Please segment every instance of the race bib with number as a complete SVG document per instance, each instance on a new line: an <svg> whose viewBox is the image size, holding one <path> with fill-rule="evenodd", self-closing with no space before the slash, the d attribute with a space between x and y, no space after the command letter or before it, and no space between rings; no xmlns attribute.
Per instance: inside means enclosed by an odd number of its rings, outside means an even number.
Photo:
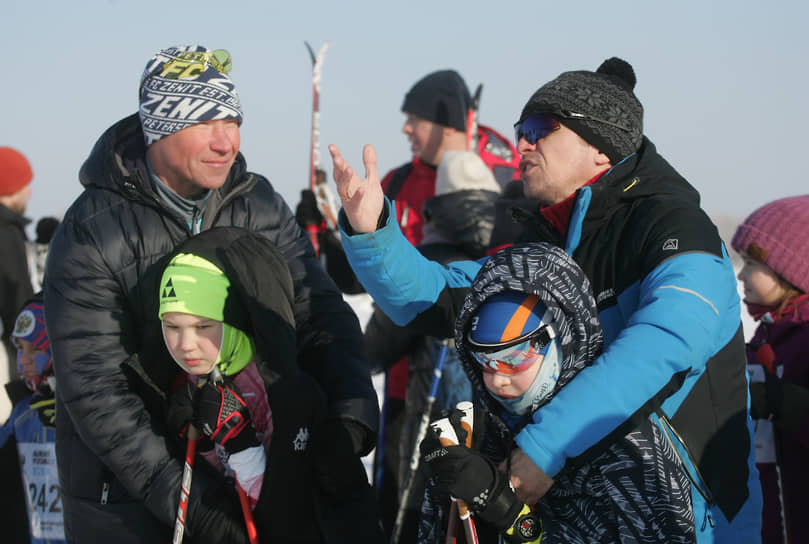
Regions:
<svg viewBox="0 0 809 544"><path fill-rule="evenodd" d="M32 536L39 539L65 540L62 510L61 491L59 484L54 443L40 443L22 442L17 444L19 452L27 498L28 510Z"/></svg>
<svg viewBox="0 0 809 544"><path fill-rule="evenodd" d="M755 457L756 463L776 463L776 458L773 425L771 421L763 419L754 420L754 435ZM750 382L765 382L765 376L763 367L759 365L752 365L748 366ZM780 373L782 367L779 367L779 375Z"/></svg>

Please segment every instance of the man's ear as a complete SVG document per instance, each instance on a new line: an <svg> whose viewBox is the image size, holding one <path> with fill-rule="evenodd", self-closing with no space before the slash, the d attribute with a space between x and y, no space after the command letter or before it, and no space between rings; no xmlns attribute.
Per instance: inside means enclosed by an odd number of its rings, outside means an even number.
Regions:
<svg viewBox="0 0 809 544"><path fill-rule="evenodd" d="M601 152L597 152L599 153L595 157L595 165L600 167L607 166L612 166L609 157L605 154Z"/></svg>

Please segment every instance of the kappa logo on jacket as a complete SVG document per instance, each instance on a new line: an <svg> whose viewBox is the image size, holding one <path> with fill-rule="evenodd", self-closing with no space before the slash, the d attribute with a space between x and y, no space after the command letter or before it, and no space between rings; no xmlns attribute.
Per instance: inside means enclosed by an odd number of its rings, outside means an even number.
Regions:
<svg viewBox="0 0 809 544"><path fill-rule="evenodd" d="M304 451L308 445L309 435L309 431L307 427L300 427L297 435L293 441L293 446L295 451Z"/></svg>

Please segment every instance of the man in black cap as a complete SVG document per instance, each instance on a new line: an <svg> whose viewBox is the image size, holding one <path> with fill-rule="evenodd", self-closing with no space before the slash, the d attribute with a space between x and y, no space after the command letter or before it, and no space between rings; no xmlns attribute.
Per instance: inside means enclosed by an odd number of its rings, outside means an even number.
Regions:
<svg viewBox="0 0 809 544"><path fill-rule="evenodd" d="M631 66L621 59L610 58L595 71L566 71L540 88L527 101L515 126L525 194L540 204L535 214L515 212L521 232L515 241L548 241L563 247L583 269L591 281L605 335L605 352L578 376L578 381L547 404L518 432L506 469L517 494L528 505L542 497L567 461L600 452L606 437L632 429L642 417L655 416L658 430L668 438L689 473L697 536L717 542L746 542L759 540L761 521L761 493L753 455L739 299L732 264L715 227L699 205L699 193L664 160L643 132L643 109L633 90L637 79ZM334 176L344 209L341 220L343 246L355 272L380 307L397 323L422 328L434 335L451 336L464 292L481 265L463 261L444 267L425 261L402 238L393 207L385 201L376 170L376 153L370 145L363 152L367 178L359 178L333 145ZM484 508L490 496L474 507Z"/></svg>
<svg viewBox="0 0 809 544"><path fill-rule="evenodd" d="M422 241L424 222L422 211L424 203L434 195L437 168L445 151L465 151L467 147L467 115L473 101L464 79L455 70L440 70L428 74L414 84L406 94L401 108L406 117L402 130L411 145L412 160L388 172L381 182L387 197L395 203L402 230L412 245L418 245ZM400 360L387 370L384 413L387 420L382 424L385 430L382 461L383 467L380 498L385 526L391 528L398 503L399 487L397 477L400 460L398 445L403 424L406 387L409 370L407 357Z"/></svg>
<svg viewBox="0 0 809 544"><path fill-rule="evenodd" d="M402 130L410 143L412 159L387 173L381 183L387 197L395 203L403 232L412 245L421 244L425 220L421 212L425 202L435 195L436 171L446 151L466 151L468 144L467 126L472 98L464 80L456 70L445 69L432 72L418 80L406 93L401 108L406 117ZM377 481L386 525L391 527L398 500L398 488L395 475L399 464L398 447L408 373L408 360L403 358L387 370L384 415L385 443L381 449L384 455L377 455L375 462L382 460L381 479ZM318 241L328 272L343 292L353 294L365 292L348 265L336 232L321 228ZM314 194L304 189L301 201L295 212L300 226L321 226L324 219L318 209ZM503 139L495 137L491 128L478 126L481 142L490 141L505 148L502 155L513 157L512 167L497 172L510 180L516 170L516 150ZM486 165L495 170L491 160ZM497 164L507 162L501 159Z"/></svg>

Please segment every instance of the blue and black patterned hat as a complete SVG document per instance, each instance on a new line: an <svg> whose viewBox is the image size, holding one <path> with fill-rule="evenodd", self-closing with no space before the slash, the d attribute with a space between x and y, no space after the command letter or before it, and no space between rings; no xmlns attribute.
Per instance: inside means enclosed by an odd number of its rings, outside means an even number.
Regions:
<svg viewBox="0 0 809 544"><path fill-rule="evenodd" d="M212 50L196 45L170 47L160 51L149 60L142 75L139 90L139 114L147 147L163 137L200 122L222 119L237 119L241 124L243 117L242 108L233 82L228 74L232 65L230 54L224 49Z"/></svg>

